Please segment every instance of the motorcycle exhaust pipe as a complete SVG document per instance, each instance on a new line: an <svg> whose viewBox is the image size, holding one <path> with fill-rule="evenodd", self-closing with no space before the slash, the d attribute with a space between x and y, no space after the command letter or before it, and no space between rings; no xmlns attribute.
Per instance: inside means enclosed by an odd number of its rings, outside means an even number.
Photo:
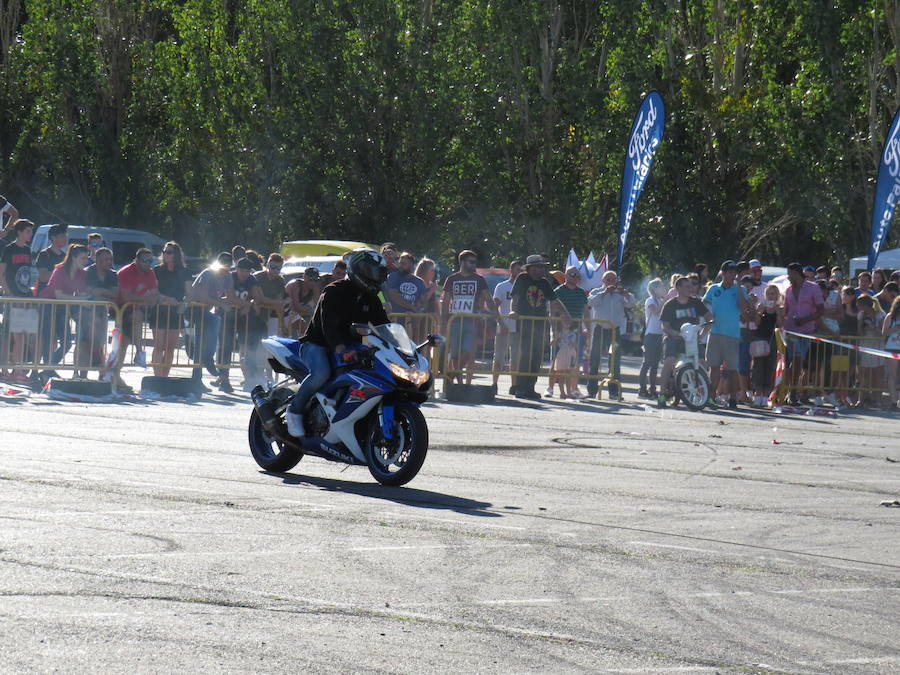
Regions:
<svg viewBox="0 0 900 675"><path fill-rule="evenodd" d="M251 398L262 423L266 429L271 431L273 428L277 428L278 419L276 409L276 405L272 400L268 398L262 386L258 385L251 391Z"/></svg>

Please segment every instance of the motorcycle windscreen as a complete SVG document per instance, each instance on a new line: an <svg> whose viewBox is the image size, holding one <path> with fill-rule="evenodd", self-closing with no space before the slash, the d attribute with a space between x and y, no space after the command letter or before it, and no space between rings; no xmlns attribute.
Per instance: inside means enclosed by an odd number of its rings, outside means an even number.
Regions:
<svg viewBox="0 0 900 675"><path fill-rule="evenodd" d="M388 344L394 347L401 353L411 357L415 355L416 351L416 347L401 324L392 323L382 325L373 327L373 333Z"/></svg>

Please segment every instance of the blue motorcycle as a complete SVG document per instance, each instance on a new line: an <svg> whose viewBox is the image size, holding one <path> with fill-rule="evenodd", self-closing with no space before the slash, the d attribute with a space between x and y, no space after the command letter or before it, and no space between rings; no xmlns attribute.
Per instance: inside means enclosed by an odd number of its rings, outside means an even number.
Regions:
<svg viewBox="0 0 900 675"><path fill-rule="evenodd" d="M356 360L348 364L336 359L332 378L312 399L302 414L307 437L297 439L288 433L283 417L307 371L299 357L301 342L292 339L272 336L261 340L274 372L288 376L267 390L258 385L251 393L254 406L249 425L249 445L254 459L262 469L281 472L290 470L307 454L346 464L367 466L372 476L381 484L394 486L403 485L414 478L423 464L428 448L428 428L419 406L426 401L433 382L428 360L422 352L425 348L443 342L442 336L430 335L422 345L415 345L402 325L393 323L379 326L353 325L364 343L355 346Z"/></svg>

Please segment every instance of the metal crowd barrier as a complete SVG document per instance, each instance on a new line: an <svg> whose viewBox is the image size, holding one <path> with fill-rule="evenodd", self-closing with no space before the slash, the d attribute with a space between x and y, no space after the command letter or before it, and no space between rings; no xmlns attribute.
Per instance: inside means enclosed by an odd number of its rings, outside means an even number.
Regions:
<svg viewBox="0 0 900 675"><path fill-rule="evenodd" d="M27 371L79 371L100 370L105 366L110 328L119 322L120 310L112 303L99 301L1 297L0 312L2 319L0 326L0 369L23 374Z"/></svg>
<svg viewBox="0 0 900 675"><path fill-rule="evenodd" d="M265 365L260 340L271 334L288 335L283 309L226 307L214 310L211 306L199 303L160 304L128 303L122 307L122 328L129 337L137 335L138 339L132 340L135 350L142 349L147 353L147 365L154 368L157 375L167 375L170 368L198 368L211 364L220 369L245 368L249 365L252 370L261 370Z"/></svg>
<svg viewBox="0 0 900 675"><path fill-rule="evenodd" d="M561 317L521 317L502 320L514 324L515 330L504 331L491 314L455 314L449 316L444 325L446 341L443 368L445 385L455 380L467 381L469 376L490 376L494 382L502 374L524 381L525 387L533 387L535 378L548 377L557 380L569 377L588 387L588 395L600 397L604 386L615 385L616 397L621 400L619 337L617 327L609 321L586 318L569 324ZM553 366L560 349L566 350L560 360L566 362L565 375Z"/></svg>
<svg viewBox="0 0 900 675"><path fill-rule="evenodd" d="M820 337L850 345L845 347L794 336L784 336L781 331L776 331L776 354L783 363L783 374L777 375L776 401L783 404L791 391L803 392L814 395L834 394L840 399L848 399L855 403L869 396L880 398L886 387L886 369L888 359L856 351L853 347L865 347L882 350L886 338L879 336L841 336L818 334L809 337ZM791 384L790 373L800 371L795 384ZM802 344L807 343L807 348L787 348L791 344Z"/></svg>

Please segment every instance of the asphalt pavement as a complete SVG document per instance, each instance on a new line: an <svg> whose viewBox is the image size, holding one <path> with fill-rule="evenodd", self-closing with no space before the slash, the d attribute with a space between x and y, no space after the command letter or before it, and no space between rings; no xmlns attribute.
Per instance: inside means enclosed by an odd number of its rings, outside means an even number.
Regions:
<svg viewBox="0 0 900 675"><path fill-rule="evenodd" d="M523 402L501 396L494 405L425 404L432 446L420 475L403 489L378 486L365 470L307 457L289 474L264 474L251 460L245 436L250 407L245 394L208 396L194 404L135 400L113 404L64 403L37 396L0 403L0 672L162 672L167 671L364 673L710 673L714 672L897 673L900 667L900 508L880 505L900 497L900 419L887 413L841 413L835 418L739 411L656 410L628 393L625 402Z"/></svg>

